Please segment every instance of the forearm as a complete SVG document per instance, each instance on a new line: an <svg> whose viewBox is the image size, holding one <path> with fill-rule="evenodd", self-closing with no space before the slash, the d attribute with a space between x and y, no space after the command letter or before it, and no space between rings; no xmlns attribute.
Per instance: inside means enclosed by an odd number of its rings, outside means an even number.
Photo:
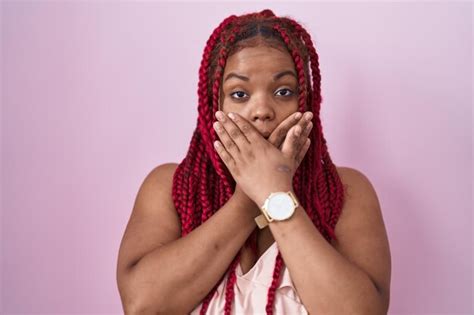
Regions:
<svg viewBox="0 0 474 315"><path fill-rule="evenodd" d="M138 301L138 308L156 313L158 311L175 314L188 313L204 298L223 276L234 258L256 226L253 218L259 214L258 207L249 199L239 194L232 196L225 205L205 222L184 237L171 242L156 249L143 257L130 271L129 275L134 297Z"/></svg>
<svg viewBox="0 0 474 315"><path fill-rule="evenodd" d="M289 220L278 222L272 222L269 226L274 237L279 246L284 260L289 270L298 293L309 313L336 314L383 314L381 299L376 287L367 274L336 251L324 238L316 228L300 205Z"/></svg>

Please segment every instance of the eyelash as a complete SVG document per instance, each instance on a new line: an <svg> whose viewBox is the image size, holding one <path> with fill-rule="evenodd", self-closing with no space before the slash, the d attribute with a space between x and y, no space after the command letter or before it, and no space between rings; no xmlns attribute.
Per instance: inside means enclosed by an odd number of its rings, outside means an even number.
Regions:
<svg viewBox="0 0 474 315"><path fill-rule="evenodd" d="M285 88L278 90L277 92L285 90L290 92L290 94L288 95L279 95L285 97L290 97L294 95L294 93L291 89ZM243 99L243 97L239 98L237 98L233 97L234 94L239 93L243 93L247 94L245 92L238 90L240 91L235 91L231 93L230 94L230 95L233 99L238 100L238 101Z"/></svg>

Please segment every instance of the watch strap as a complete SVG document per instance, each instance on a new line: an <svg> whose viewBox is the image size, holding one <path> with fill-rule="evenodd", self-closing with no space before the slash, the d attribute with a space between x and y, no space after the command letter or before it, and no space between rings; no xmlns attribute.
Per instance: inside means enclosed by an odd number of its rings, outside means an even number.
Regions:
<svg viewBox="0 0 474 315"><path fill-rule="evenodd" d="M260 230L266 227L269 223L265 217L264 214L262 214L254 218L256 223Z"/></svg>

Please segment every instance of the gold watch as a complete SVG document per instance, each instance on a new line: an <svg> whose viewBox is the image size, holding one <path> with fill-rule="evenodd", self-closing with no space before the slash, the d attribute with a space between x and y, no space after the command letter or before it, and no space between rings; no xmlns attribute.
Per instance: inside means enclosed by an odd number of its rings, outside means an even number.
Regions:
<svg viewBox="0 0 474 315"><path fill-rule="evenodd" d="M265 228L270 222L275 221L281 221L289 219L294 213L299 204L297 200L295 195L290 191L286 192L274 192L270 194L265 201L263 206L260 207L262 214L258 216L254 219L260 229Z"/></svg>

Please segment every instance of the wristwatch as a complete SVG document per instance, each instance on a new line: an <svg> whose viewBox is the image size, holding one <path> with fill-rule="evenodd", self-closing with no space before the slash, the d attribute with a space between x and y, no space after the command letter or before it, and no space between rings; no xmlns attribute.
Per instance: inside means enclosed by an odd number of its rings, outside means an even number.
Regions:
<svg viewBox="0 0 474 315"><path fill-rule="evenodd" d="M296 208L299 206L297 199L291 191L286 192L274 192L270 194L265 201L263 206L260 207L262 214L258 216L254 219L260 229L265 228L270 222L275 221L281 221L289 219L294 213Z"/></svg>

